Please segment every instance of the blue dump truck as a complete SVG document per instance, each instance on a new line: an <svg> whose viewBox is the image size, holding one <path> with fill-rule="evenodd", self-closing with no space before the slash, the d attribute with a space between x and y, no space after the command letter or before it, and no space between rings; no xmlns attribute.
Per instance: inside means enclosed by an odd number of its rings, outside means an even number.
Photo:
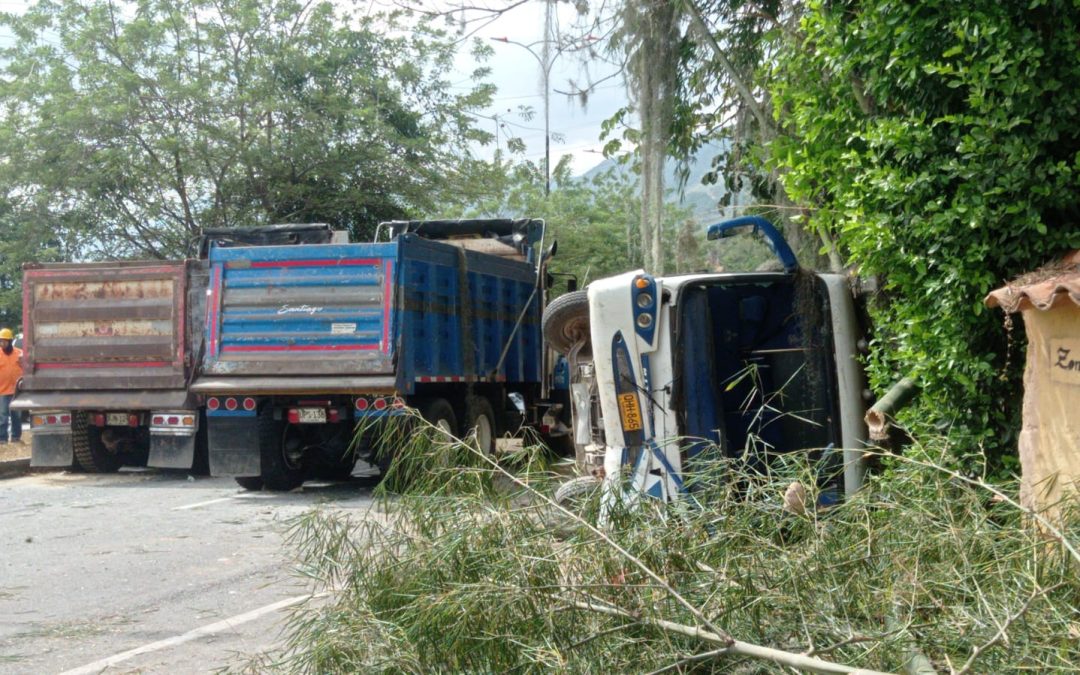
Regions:
<svg viewBox="0 0 1080 675"><path fill-rule="evenodd" d="M233 476L246 489L288 490L310 477L347 478L358 458L375 461L371 444L354 444L354 429L360 421L391 416L407 406L418 410L430 422L460 436L474 430L481 448L493 452L496 435L526 422L559 426L544 401L547 390L545 359L540 329L546 286L543 220L400 221L379 226L388 242L255 245L207 238L208 280L204 342L197 377L189 389L205 403L211 475Z"/></svg>

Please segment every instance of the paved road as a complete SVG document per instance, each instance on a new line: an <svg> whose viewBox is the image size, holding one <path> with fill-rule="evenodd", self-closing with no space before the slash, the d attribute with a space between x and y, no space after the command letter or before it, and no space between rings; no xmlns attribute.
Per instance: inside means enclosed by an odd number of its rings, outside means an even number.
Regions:
<svg viewBox="0 0 1080 675"><path fill-rule="evenodd" d="M301 492L282 494L241 492L231 479L189 478L186 474L145 471L110 475L35 473L0 480L0 673L206 673L227 665L241 663L245 656L273 650L289 606L308 591L291 573L290 551L282 544L285 522L317 505L370 517L372 478L345 484L306 484Z"/></svg>

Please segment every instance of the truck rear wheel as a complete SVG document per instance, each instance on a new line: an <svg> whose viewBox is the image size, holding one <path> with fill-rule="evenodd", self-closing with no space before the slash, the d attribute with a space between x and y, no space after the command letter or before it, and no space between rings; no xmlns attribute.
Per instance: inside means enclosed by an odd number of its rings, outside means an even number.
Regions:
<svg viewBox="0 0 1080 675"><path fill-rule="evenodd" d="M466 433L475 433L477 444L481 452L494 458L495 450L495 440L497 435L494 410L489 400L482 396L469 396L466 402Z"/></svg>
<svg viewBox="0 0 1080 675"><path fill-rule="evenodd" d="M199 413L198 422L199 426L195 436L194 453L191 473L196 475L208 476L210 472L209 467L209 456L208 425L205 410Z"/></svg>
<svg viewBox="0 0 1080 675"><path fill-rule="evenodd" d="M272 406L266 405L258 413L257 426L261 465L261 480L266 489L276 491L288 491L300 486L305 478L302 457L297 449L286 443L285 424L274 419Z"/></svg>
<svg viewBox="0 0 1080 675"><path fill-rule="evenodd" d="M82 470L91 473L113 473L119 470L122 463L119 454L109 451L101 440L101 433L99 429L90 427L88 414L84 412L75 412L72 417L72 440L75 461Z"/></svg>
<svg viewBox="0 0 1080 675"><path fill-rule="evenodd" d="M249 491L260 491L263 487L263 479L258 476L249 476L245 477L235 477L234 479L237 484L242 488Z"/></svg>
<svg viewBox="0 0 1080 675"><path fill-rule="evenodd" d="M371 440L374 445L372 456L378 467L383 478L387 477L399 454L401 446L408 444L408 439L420 430L421 423L412 416L397 419L391 418L387 423L395 426L391 431L388 426L387 431ZM458 436L457 418L450 403L441 398L416 399L411 404L424 420L444 433L432 432L437 443L446 442ZM395 471L392 489L402 490L408 487L412 481L415 462L407 462L401 471Z"/></svg>
<svg viewBox="0 0 1080 675"><path fill-rule="evenodd" d="M422 403L419 410L423 418L434 426L442 430L453 437L458 437L458 433L457 420L452 407L445 399L439 398L435 398Z"/></svg>

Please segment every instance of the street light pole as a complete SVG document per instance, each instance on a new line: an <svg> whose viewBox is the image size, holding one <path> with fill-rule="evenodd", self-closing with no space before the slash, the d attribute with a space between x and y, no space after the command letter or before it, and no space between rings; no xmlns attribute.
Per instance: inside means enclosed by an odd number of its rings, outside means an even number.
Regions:
<svg viewBox="0 0 1080 675"><path fill-rule="evenodd" d="M558 49L552 57L546 59L537 54L533 47L537 45L549 45L552 40L542 40L527 44L504 37L492 37L490 40L519 46L525 49L537 62L541 68L544 106L544 129L545 151L544 163L545 171L545 198L550 195L550 94L549 84L550 72L554 61L562 51Z"/></svg>

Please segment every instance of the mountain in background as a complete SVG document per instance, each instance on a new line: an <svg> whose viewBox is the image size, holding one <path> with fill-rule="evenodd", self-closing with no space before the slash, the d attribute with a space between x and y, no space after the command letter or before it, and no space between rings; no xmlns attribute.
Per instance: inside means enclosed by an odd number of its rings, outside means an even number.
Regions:
<svg viewBox="0 0 1080 675"><path fill-rule="evenodd" d="M669 201L691 209L693 215L704 228L713 223L740 215L742 210L739 206L745 207L751 200L748 188L731 200L733 205L720 209L718 204L727 192L722 184L702 184L702 178L712 170L712 161L718 155L727 151L730 143L727 139L707 144L700 149L690 163L689 176L681 195L677 189L678 183L676 176L677 161L670 159L666 162L664 179ZM631 165L621 163L613 159L607 159L578 177L584 180L590 180L609 171L616 175L637 179Z"/></svg>

